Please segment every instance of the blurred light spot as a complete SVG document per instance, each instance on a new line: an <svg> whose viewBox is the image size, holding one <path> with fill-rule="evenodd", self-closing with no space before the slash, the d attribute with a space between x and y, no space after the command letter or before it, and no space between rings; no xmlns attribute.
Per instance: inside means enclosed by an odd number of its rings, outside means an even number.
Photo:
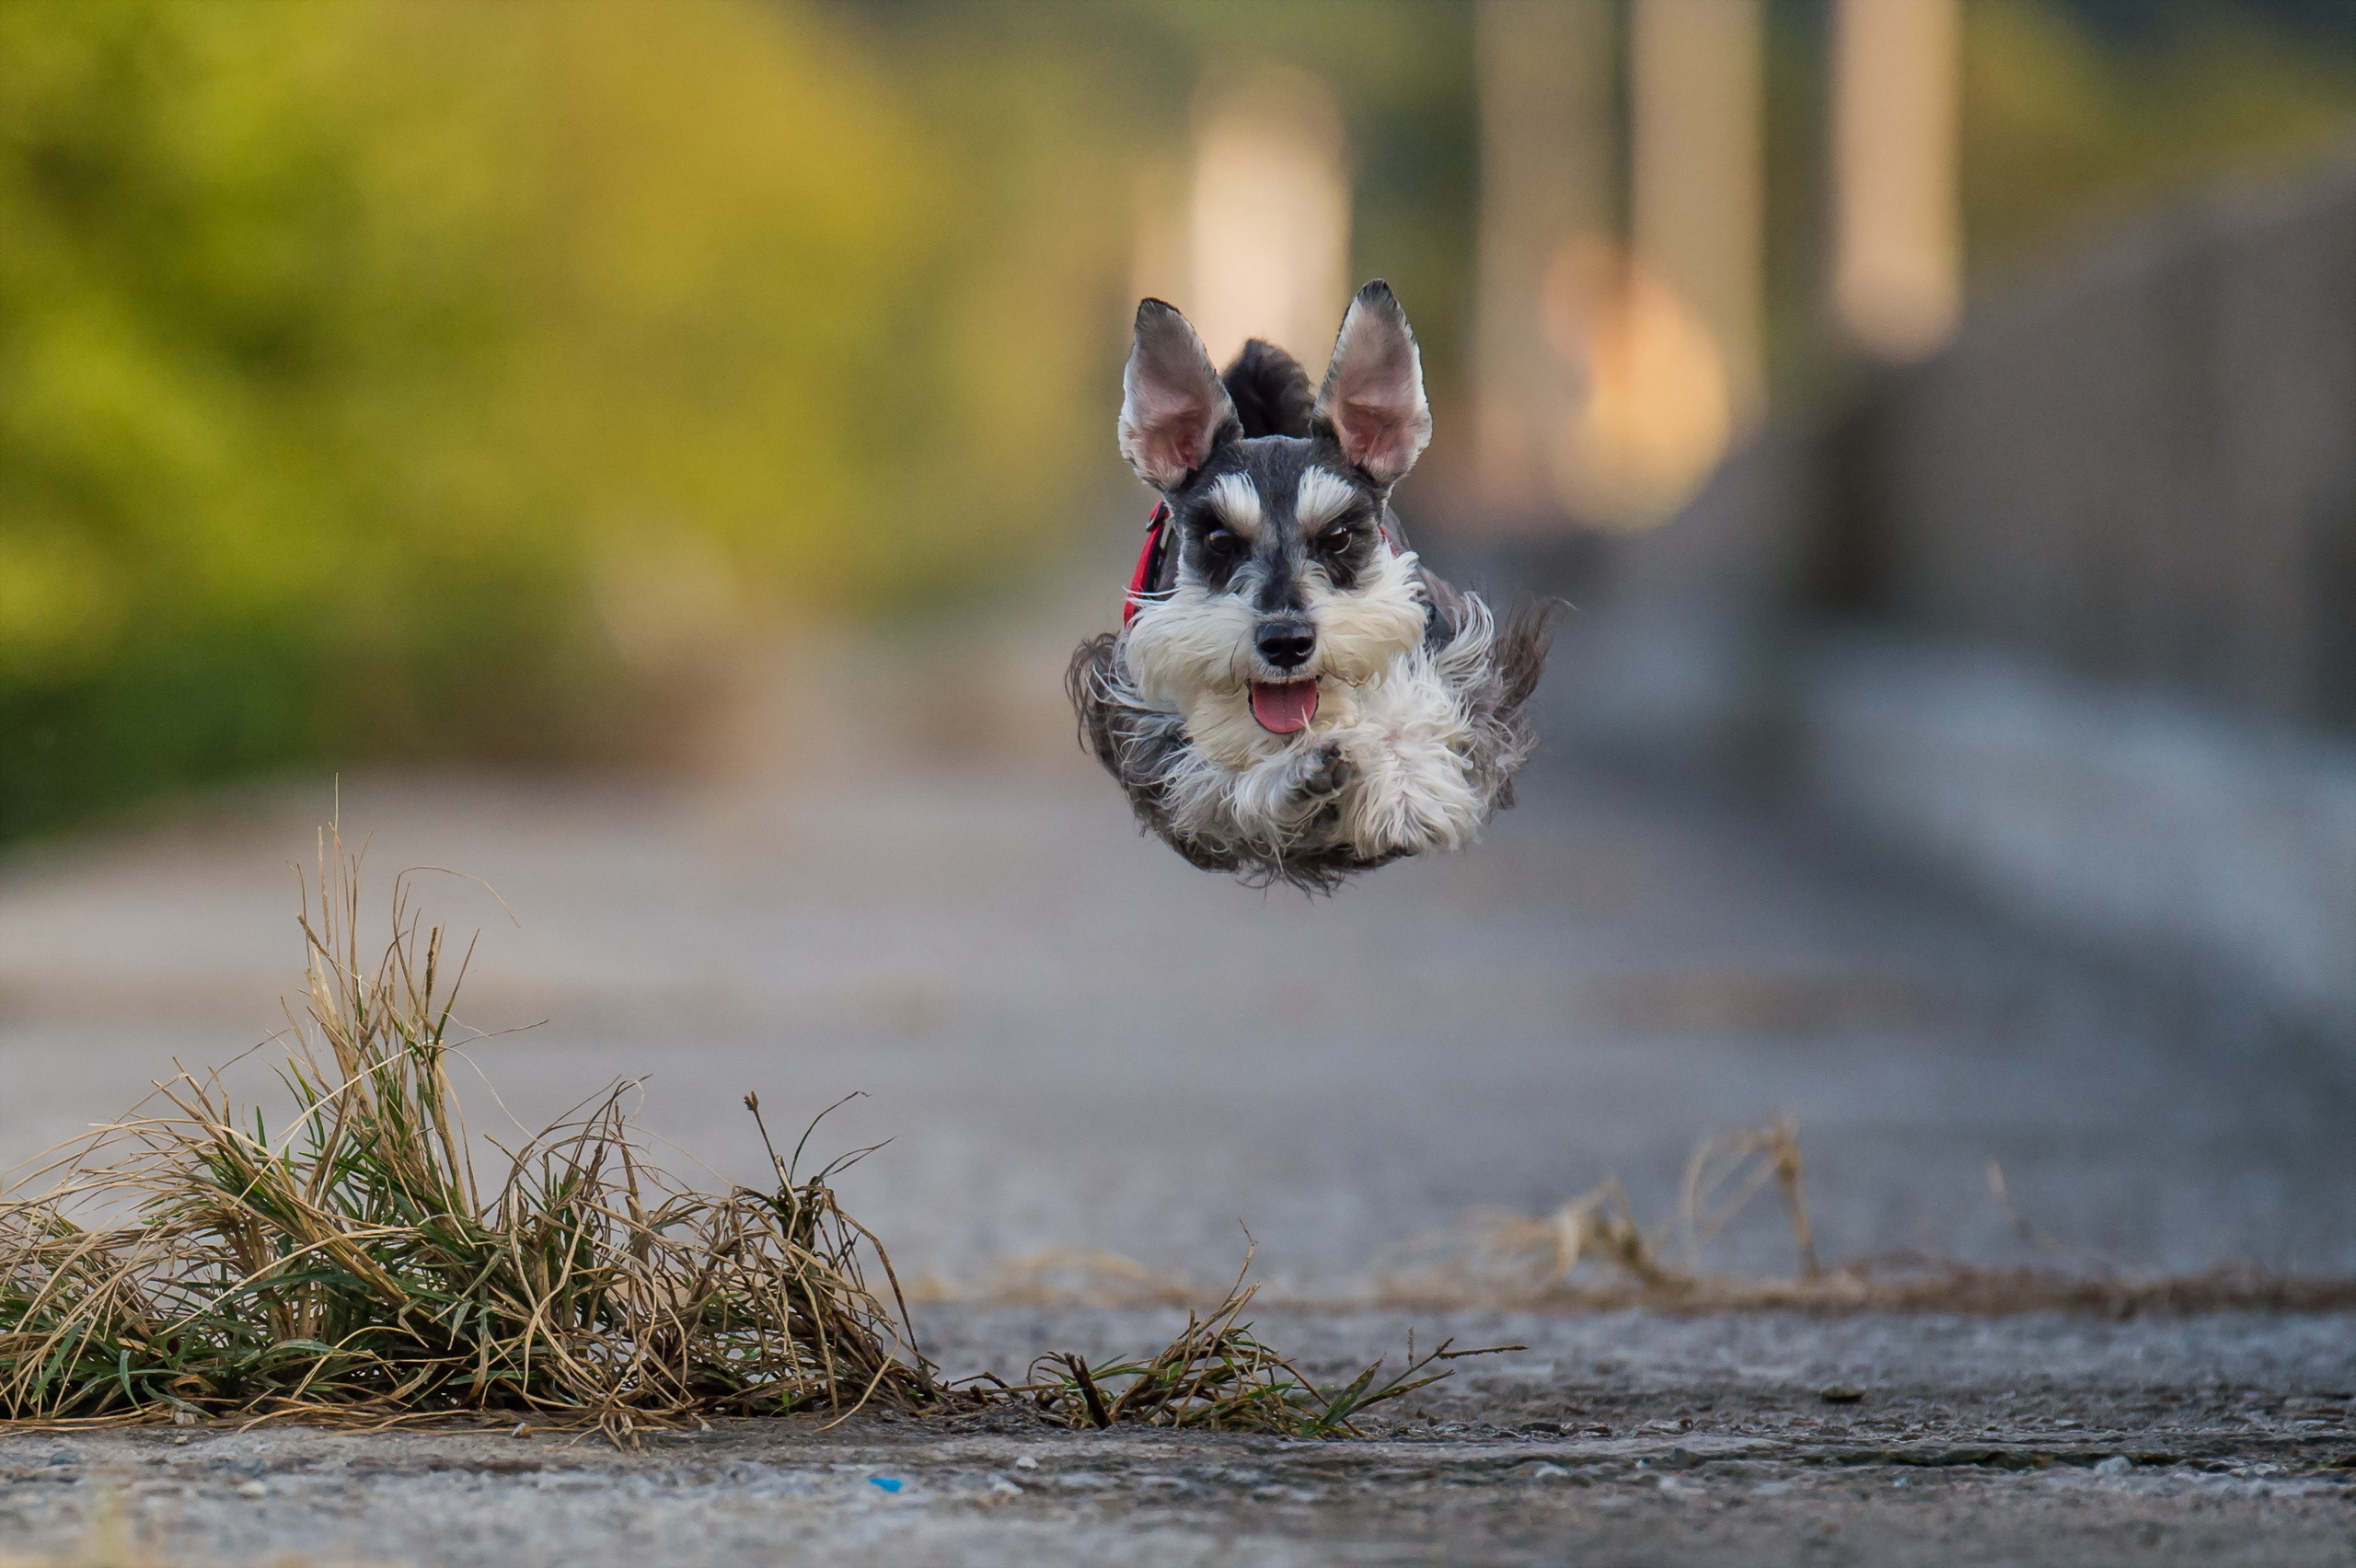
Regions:
<svg viewBox="0 0 2356 1568"><path fill-rule="evenodd" d="M1558 498L1567 511L1592 525L1626 530L1645 529L1668 518L1712 470L1727 449L1732 425L1729 388L1723 353L1715 337L1690 304L1609 240L1583 236L1559 249L1544 282L1544 317L1550 345L1583 379L1583 392L1554 435L1550 457Z"/></svg>

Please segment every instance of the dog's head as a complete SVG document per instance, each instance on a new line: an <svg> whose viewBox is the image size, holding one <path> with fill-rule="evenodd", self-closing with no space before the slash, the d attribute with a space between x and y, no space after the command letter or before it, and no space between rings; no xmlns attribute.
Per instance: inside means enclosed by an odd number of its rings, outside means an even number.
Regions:
<svg viewBox="0 0 2356 1568"><path fill-rule="evenodd" d="M1281 737L1309 728L1319 713L1321 686L1361 686L1422 638L1425 612L1410 561L1392 550L1381 527L1390 491L1423 452L1431 430L1415 337L1391 289L1379 280L1361 290L1348 308L1322 384L1311 402L1305 373L1288 357L1265 344L1251 344L1222 382L1194 329L1175 308L1153 299L1139 306L1118 429L1122 454L1169 504L1178 559L1175 590L1140 610L1128 640L1128 660L1142 684L1207 721L1217 705L1248 712L1260 731Z"/></svg>

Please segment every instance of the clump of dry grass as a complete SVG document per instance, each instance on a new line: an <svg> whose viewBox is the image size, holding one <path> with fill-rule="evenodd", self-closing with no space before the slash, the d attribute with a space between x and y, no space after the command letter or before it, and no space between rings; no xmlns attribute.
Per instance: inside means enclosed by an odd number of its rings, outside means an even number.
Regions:
<svg viewBox="0 0 2356 1568"><path fill-rule="evenodd" d="M141 1111L70 1148L49 1192L0 1204L0 1417L92 1425L223 1416L379 1426L465 1415L628 1431L725 1414L846 1409L872 1401L920 1410L943 1400L897 1301L887 1309L868 1280L891 1267L874 1239L839 1208L824 1170L805 1180L779 1159L776 1188L707 1194L681 1187L648 1163L626 1121L622 1084L512 1150L496 1185L482 1185L449 1074L452 976L440 928L422 928L397 889L390 940L370 963L360 949L358 862L323 837L317 915L304 899L310 991L280 1076L295 1101L292 1119L275 1131L233 1102L218 1073L168 1079Z"/></svg>
<svg viewBox="0 0 2356 1568"><path fill-rule="evenodd" d="M1383 1382L1379 1362L1345 1386L1321 1389L1253 1336L1239 1317L1256 1289L1239 1279L1220 1307L1157 1355L1093 1370L1078 1355L1042 1358L1045 1380L944 1385L918 1348L897 1278L880 1241L841 1208L828 1182L857 1154L800 1177L808 1134L784 1157L768 1141L775 1186L705 1194L650 1165L628 1122L624 1082L509 1150L495 1184L482 1183L450 1072L452 1009L466 962L450 974L442 929L422 927L397 882L388 940L371 955L361 950L359 859L322 834L315 913L305 892L309 986L278 1071L293 1113L273 1133L260 1111L237 1105L218 1070L168 1078L134 1113L67 1147L40 1195L0 1201L0 1420L72 1427L225 1419L376 1428L468 1422L599 1430L623 1442L639 1427L873 1406L929 1414L1026 1400L1050 1416L1099 1426L1123 1421L1321 1436L1354 1434L1353 1415L1446 1376L1447 1345Z"/></svg>
<svg viewBox="0 0 2356 1568"><path fill-rule="evenodd" d="M2120 1317L2144 1312L2249 1309L2317 1311L2356 1306L2356 1280L2294 1276L2230 1266L2187 1275L2146 1276L2111 1269L2077 1255L2027 1225L2012 1209L1998 1166L1990 1163L1990 1186L2024 1240L2060 1262L1991 1266L1908 1252L1826 1265L1819 1260L1805 1195L1805 1170L1796 1124L1785 1118L1766 1125L1718 1134L1699 1144L1689 1161L1675 1219L1648 1235L1617 1180L1610 1180L1542 1217L1500 1209L1476 1210L1455 1231L1415 1238L1379 1271L1378 1297L1387 1305L1427 1309L1467 1308L1607 1310L1636 1306L1683 1313L1785 1309L1817 1311L1941 1311L1993 1314L2055 1309ZM1730 1274L1703 1268L1700 1250L1771 1184L1778 1193L1797 1256L1795 1274L1784 1278ZM1681 1239L1682 1262L1671 1260L1669 1242Z"/></svg>

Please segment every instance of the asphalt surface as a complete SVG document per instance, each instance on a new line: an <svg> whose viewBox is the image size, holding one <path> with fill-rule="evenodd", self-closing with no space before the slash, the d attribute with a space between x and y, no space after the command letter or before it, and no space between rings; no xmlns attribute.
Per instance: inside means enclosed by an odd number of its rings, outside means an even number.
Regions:
<svg viewBox="0 0 2356 1568"><path fill-rule="evenodd" d="M1420 1327L1528 1346L1420 1397L1361 1441L1314 1443L1212 1434L1064 1431L1010 1412L956 1421L733 1422L622 1449L569 1434L379 1435L156 1428L129 1434L0 1435L0 1543L36 1561L83 1562L92 1542L140 1541L174 1564L435 1564L464 1568L623 1564L1139 1565L1576 1564L2342 1564L2356 1559L2356 1431L2351 1431L2350 1319L2217 1316L2189 1321L2103 1325L2060 1318L1813 1320L1777 1315L1679 1321L1629 1315L1423 1320ZM963 1365L1000 1362L1030 1343L1135 1349L1174 1326L1162 1315L955 1309L930 1314L943 1349ZM1272 1316L1261 1326L1334 1371L1398 1345L1407 1322L1392 1316Z"/></svg>
<svg viewBox="0 0 2356 1568"><path fill-rule="evenodd" d="M643 1078L641 1123L692 1180L758 1179L745 1090L789 1122L860 1090L813 1141L831 1152L889 1139L839 1189L929 1299L927 1324L974 1366L1143 1326L1114 1313L1051 1320L958 1305L1042 1249L1099 1247L1173 1276L1224 1279L1252 1238L1274 1291L1332 1301L1363 1296L1387 1251L1486 1205L1537 1214L1616 1173L1646 1219L1665 1219L1696 1138L1784 1113L1800 1124L1820 1250L1832 1258L1904 1249L1992 1262L2030 1256L1986 1183L1995 1159L2021 1215L2091 1266L2175 1272L2229 1262L2356 1273L2356 1050L2270 1025L2257 1009L2061 951L1849 859L1840 834L1544 763L1485 844L1461 858L1385 869L1326 902L1240 890L1137 837L1115 794L1036 705L993 711L951 693L910 741L793 711L698 783L383 776L343 780L341 819L377 881L418 865L417 901L479 945L464 994L479 1131L547 1119L617 1078ZM660 1442L624 1457L556 1439L14 1435L0 1440L0 1551L63 1551L110 1506L175 1562L260 1562L282 1548L320 1562L1808 1562L2356 1561L2340 1460L2355 1341L2344 1318L2208 1318L2118 1331L2062 1320L1606 1318L1519 1322L1529 1387L1451 1394L1414 1435L1302 1452L1241 1438L925 1432L860 1421L822 1439L799 1424ZM271 1032L299 978L294 878L331 803L326 780L303 780L107 834L14 850L0 867L0 1162L12 1163L126 1107L172 1062L222 1062ZM1919 1417L1867 1441L1811 1392L1858 1334L1879 1345L1862 1378ZM1712 1267L1788 1272L1790 1236L1763 1204L1703 1253ZM1395 1349L1405 1320L1328 1313L1288 1331L1353 1355ZM990 1492L1029 1445L1082 1482ZM1642 1344L1680 1346L1656 1381L1612 1382ZM1536 1433L1537 1408L1609 1429ZM867 1484L877 1466L918 1478L895 1495ZM1998 1447L2026 1458L1917 1460Z"/></svg>

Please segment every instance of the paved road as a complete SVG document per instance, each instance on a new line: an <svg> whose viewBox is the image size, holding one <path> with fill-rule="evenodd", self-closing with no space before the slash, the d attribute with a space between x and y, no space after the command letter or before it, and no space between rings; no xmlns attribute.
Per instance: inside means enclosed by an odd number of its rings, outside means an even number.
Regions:
<svg viewBox="0 0 2356 1568"><path fill-rule="evenodd" d="M1384 869L1328 902L1239 889L1137 837L1110 785L1059 744L932 759L884 753L785 778L756 767L692 786L380 778L345 780L341 812L383 891L399 867L438 865L485 880L422 874L418 897L439 918L483 933L461 1014L491 1035L470 1053L517 1117L551 1115L618 1075L645 1078L644 1124L726 1177L754 1177L758 1148L738 1100L751 1088L784 1120L864 1090L819 1136L832 1148L894 1139L843 1184L907 1274L974 1281L996 1260L1051 1246L1089 1244L1208 1277L1232 1268L1248 1223L1274 1283L1346 1292L1386 1247L1478 1204L1542 1210L1617 1172L1646 1215L1666 1215L1688 1148L1711 1129L1787 1112L1802 1124L1816 1216L1829 1256L1913 1245L1992 1259L2012 1244L1983 1173L1997 1158L2023 1212L2073 1244L2130 1267L2188 1269L2235 1260L2316 1270L2356 1270L2356 1170L2343 1136L2356 1117L2356 1056L2087 967L1731 810L1683 806L1560 767L1542 767L1484 846L1454 859ZM19 852L0 865L0 1160L9 1162L127 1105L170 1060L219 1061L264 1035L298 976L294 873L330 803L325 783L264 794L167 827ZM1764 1209L1721 1261L1782 1269L1790 1251Z"/></svg>
<svg viewBox="0 0 2356 1568"><path fill-rule="evenodd" d="M1422 1320L1483 1341L1522 1340L1530 1348L1425 1398L1363 1442L1291 1443L1253 1436L1051 1430L1013 1412L947 1423L753 1421L650 1440L631 1454L559 1435L340 1436L308 1432L0 1435L0 1551L38 1551L75 1563L108 1529L164 1547L178 1568L242 1568L257 1562L468 1568L749 1568L800 1563L890 1568L1167 1568L1497 1564L1499 1568L2059 1563L2074 1568L2325 1568L2356 1559L2350 1318L2241 1317L2117 1325L2066 1319L1658 1319L1621 1315ZM1001 1359L1018 1343L1135 1349L1174 1327L1153 1314L959 1309L937 1314L943 1349L958 1361ZM1269 1316L1265 1332L1334 1369L1399 1344L1406 1320L1392 1316ZM1835 1378L1858 1389L1855 1403L1825 1404L1819 1390Z"/></svg>
<svg viewBox="0 0 2356 1568"><path fill-rule="evenodd" d="M1836 843L1549 763L1476 852L1380 871L1328 902L1242 891L1136 837L1108 783L1071 752L1050 709L990 709L988 671L920 714L929 751L784 703L726 767L693 784L378 777L345 780L341 820L380 881L412 864L455 869L417 880L426 907L482 939L462 1014L481 1031L477 1126L550 1116L617 1076L645 1078L644 1124L722 1179L758 1176L744 1090L789 1116L864 1090L819 1136L829 1149L893 1138L841 1185L909 1275L971 1288L1008 1257L1084 1244L1203 1278L1232 1269L1248 1222L1273 1283L1326 1297L1359 1290L1384 1249L1483 1204L1540 1212L1617 1172L1646 1216L1667 1213L1687 1149L1711 1129L1787 1112L1801 1123L1823 1251L1836 1257L1908 1245L1986 1260L2018 1255L1982 1173L1994 1157L2028 1216L2086 1252L2148 1270L2246 1261L2313 1271L2356 1270L2355 1055L2051 951L1921 890L1843 863ZM1691 1562L2108 1561L2140 1543L2183 1562L2348 1562L2349 1320L2212 1318L2119 1332L2063 1320L1621 1319L1458 1323L1530 1343L1530 1361L1427 1406L1437 1423L1332 1460L1243 1440L851 1429L750 1428L633 1459L467 1438L410 1446L199 1435L0 1438L0 1553L80 1540L110 1493L182 1563L252 1562L283 1547L332 1562L594 1563L653 1530L677 1562L775 1562L782 1539L829 1562L1329 1562L1474 1561ZM145 829L15 851L0 866L0 1160L13 1161L129 1104L171 1060L220 1061L268 1033L299 972L294 877L330 802L321 780L262 791ZM1014 1367L1039 1349L1150 1339L1144 1320L934 1305L924 1326L954 1366ZM1327 1315L1274 1328L1333 1361L1396 1346L1407 1320ZM1765 1212L1715 1254L1726 1267L1788 1269L1789 1239ZM1810 1401L1834 1373L1884 1390L1837 1421ZM1053 1484L993 1492L1034 1443ZM918 1479L896 1500L864 1484L884 1465ZM2130 1449L2149 1460L2125 1474L2088 1467Z"/></svg>

